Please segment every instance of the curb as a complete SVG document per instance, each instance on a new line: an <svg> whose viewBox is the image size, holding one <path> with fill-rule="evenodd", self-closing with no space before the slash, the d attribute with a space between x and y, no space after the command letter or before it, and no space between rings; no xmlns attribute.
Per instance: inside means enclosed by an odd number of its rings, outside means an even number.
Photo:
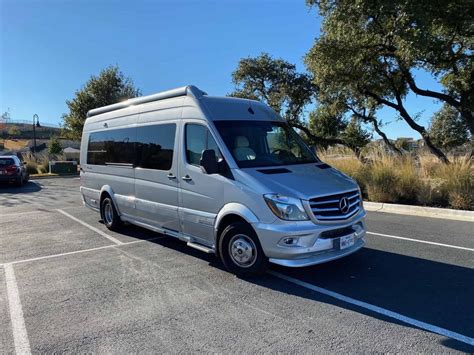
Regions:
<svg viewBox="0 0 474 355"><path fill-rule="evenodd" d="M61 175L43 176L30 176L30 180L38 180L47 179L66 178L78 178L81 176L78 174L70 174L68 175Z"/></svg>
<svg viewBox="0 0 474 355"><path fill-rule="evenodd" d="M428 217L463 221L474 222L474 211L459 210L440 208L419 206L395 204L363 201L364 207L367 211L376 212L381 212L399 214L407 215Z"/></svg>

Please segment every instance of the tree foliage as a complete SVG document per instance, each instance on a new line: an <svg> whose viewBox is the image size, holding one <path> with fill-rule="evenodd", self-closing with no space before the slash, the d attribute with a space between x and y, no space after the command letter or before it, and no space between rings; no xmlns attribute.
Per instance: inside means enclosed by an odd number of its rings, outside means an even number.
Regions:
<svg viewBox="0 0 474 355"><path fill-rule="evenodd" d="M318 108L309 114L309 127L312 133L321 137L335 137L340 140L342 144L353 150L355 154L359 157L361 148L367 145L372 137L372 134L363 128L361 120L355 116L348 116L343 109L342 111L336 104L330 105L326 105L322 104L317 107ZM330 145L323 141L317 144L326 148Z"/></svg>
<svg viewBox="0 0 474 355"><path fill-rule="evenodd" d="M233 81L236 86L236 90L230 94L232 96L258 100L266 103L288 121L290 125L302 131L307 140L311 144L327 147L328 145L341 144L348 146L358 154L361 147L367 143L367 137L371 135L364 130L360 124L353 124L349 125L350 121L344 114L345 110L341 109L339 100L320 106L314 111L309 114L309 125L303 118L305 108L312 102L317 92L317 88L312 82L312 78L308 74L297 72L295 65L281 59L275 59L264 53L254 58L246 58L241 60L232 75Z"/></svg>
<svg viewBox="0 0 474 355"><path fill-rule="evenodd" d="M8 130L8 134L11 136L16 137L20 135L21 133L20 129L15 125L11 125L11 126Z"/></svg>
<svg viewBox="0 0 474 355"><path fill-rule="evenodd" d="M433 142L447 150L457 147L469 142L469 131L464 119L463 121L460 114L457 110L450 106L445 105L437 112L436 112L432 118L429 130L431 136L433 140Z"/></svg>
<svg viewBox="0 0 474 355"><path fill-rule="evenodd" d="M474 2L467 0L422 0L418 1L390 0L373 1L367 0L354 1L350 0L308 0L309 5L318 5L321 14L324 18L321 35L307 55L306 62L310 71L314 76L314 82L318 87L321 100L340 100L354 104L358 110L375 111L383 105L394 109L407 124L422 136L430 150L442 160L447 162L446 156L432 141L427 129L418 123L413 115L407 111L404 102L406 95L411 91L419 95L437 99L455 108L472 131L474 127L473 112L474 81L473 46L474 23L472 17ZM414 74L417 70L423 70L432 74L444 87L443 92L420 87Z"/></svg>
<svg viewBox="0 0 474 355"><path fill-rule="evenodd" d="M48 148L49 155L50 154L60 154L63 150L62 146L57 137L58 136L52 135L49 141Z"/></svg>
<svg viewBox="0 0 474 355"><path fill-rule="evenodd" d="M344 141L346 145L354 151L359 158L360 153L360 149L368 144L372 138L372 134L364 129L363 128L361 122L354 116L349 122L345 128L341 133L341 137Z"/></svg>
<svg viewBox="0 0 474 355"><path fill-rule="evenodd" d="M312 102L315 94L315 87L312 83L311 77L307 74L297 72L295 65L281 59L274 59L269 54L263 53L259 56L254 58L245 58L240 60L236 69L232 74L232 79L237 89L230 96L240 97L258 100L266 103L291 123L302 124L301 117L306 106Z"/></svg>
<svg viewBox="0 0 474 355"><path fill-rule="evenodd" d="M80 90L76 91L75 96L72 100L67 100L66 103L69 109L69 113L63 115L63 127L65 135L73 139L81 139L82 131L83 127L88 111L95 108L112 104L140 95L140 90L135 87L132 80L124 75L117 66L110 66L100 72L98 76L93 75Z"/></svg>
<svg viewBox="0 0 474 355"><path fill-rule="evenodd" d="M319 105L314 111L310 112L309 117L309 127L312 132L317 136L324 137L339 137L348 125L344 118L342 114L338 111L334 111L334 108L328 105ZM326 148L329 145L325 144L321 144Z"/></svg>

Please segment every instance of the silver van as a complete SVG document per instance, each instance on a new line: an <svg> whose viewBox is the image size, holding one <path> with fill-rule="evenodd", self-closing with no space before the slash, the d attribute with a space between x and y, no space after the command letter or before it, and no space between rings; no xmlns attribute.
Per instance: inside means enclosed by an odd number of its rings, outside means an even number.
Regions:
<svg viewBox="0 0 474 355"><path fill-rule="evenodd" d="M183 240L191 247L217 255L229 271L240 275L261 273L269 262L289 267L302 267L330 261L350 254L362 248L365 242L365 214L359 187L352 179L321 161L280 116L267 106L257 101L225 97L212 97L192 85L156 94L132 99L124 102L90 110L84 126L81 149L81 193L86 206L99 212L107 228L115 231L124 221Z"/></svg>

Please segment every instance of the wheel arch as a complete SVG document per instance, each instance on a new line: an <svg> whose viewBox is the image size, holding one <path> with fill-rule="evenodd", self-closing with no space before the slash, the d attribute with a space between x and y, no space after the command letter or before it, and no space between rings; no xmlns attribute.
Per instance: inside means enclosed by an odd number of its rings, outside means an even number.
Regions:
<svg viewBox="0 0 474 355"><path fill-rule="evenodd" d="M252 224L260 221L253 212L247 207L241 204L237 203L228 203L221 209L216 217L215 223L214 234L216 255L219 249L218 247L220 238L222 232L226 227L232 223L238 222L247 223L253 230Z"/></svg>
<svg viewBox="0 0 474 355"><path fill-rule="evenodd" d="M102 207L102 203L103 199L107 197L107 196L111 198L113 204L119 216L121 215L121 213L118 207L114 197L115 195L112 189L109 185L105 185L100 189L99 208L101 211Z"/></svg>

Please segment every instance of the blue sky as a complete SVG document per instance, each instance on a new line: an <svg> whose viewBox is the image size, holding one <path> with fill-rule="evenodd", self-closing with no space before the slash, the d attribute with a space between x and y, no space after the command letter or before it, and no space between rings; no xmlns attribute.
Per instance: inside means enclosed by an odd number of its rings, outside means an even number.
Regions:
<svg viewBox="0 0 474 355"><path fill-rule="evenodd" d="M299 70L304 70L303 57L319 34L320 21L315 10L307 7L304 0L258 1L235 0L135 1L123 2L103 0L0 0L0 112L4 112L9 108L12 119L27 120L37 113L44 122L59 123L61 115L67 111L65 100L70 99L89 77L110 64L117 64L126 75L131 77L144 95L192 83L212 95L224 95L232 91L231 75L240 58L259 55L263 51L297 64ZM403 122L398 121L392 109L383 109L378 115L386 122L392 122L384 128L390 138L400 137L420 137ZM411 96L406 101L410 113L421 113L419 122L426 124L434 111L440 106L432 100ZM421 87L432 85L433 79L422 73L417 73Z"/></svg>

